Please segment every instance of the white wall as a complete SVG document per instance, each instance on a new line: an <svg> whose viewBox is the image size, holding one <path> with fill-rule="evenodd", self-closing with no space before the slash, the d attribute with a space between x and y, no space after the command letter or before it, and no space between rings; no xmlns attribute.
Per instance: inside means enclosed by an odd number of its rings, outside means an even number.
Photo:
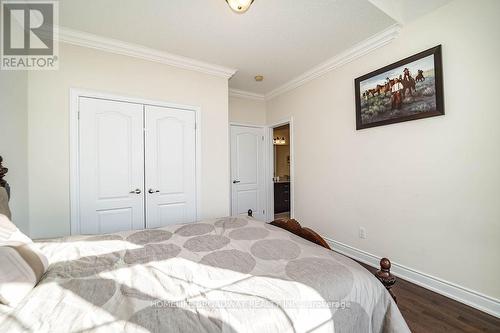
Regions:
<svg viewBox="0 0 500 333"><path fill-rule="evenodd" d="M60 69L56 71L30 71L28 85L29 178L30 205L29 214L32 238L50 237L70 234L69 175L69 88L78 88L170 102L181 104L200 106L202 115L201 125L202 137L202 181L201 216L206 217L224 216L229 214L228 91L228 83L226 79L171 67L166 65L65 44L60 44Z"/></svg>
<svg viewBox="0 0 500 333"><path fill-rule="evenodd" d="M259 125L266 125L266 104L264 100L257 100L253 99L230 96L229 99L229 121L232 122L244 124Z"/></svg>
<svg viewBox="0 0 500 333"><path fill-rule="evenodd" d="M397 263L500 299L500 266L497 262L500 249L500 110L498 101L500 40L500 0L480 1L457 0L405 26L400 35L394 42L285 94L272 99L267 105L269 123L282 119L290 115L294 116L295 170L295 211L297 219L328 237L379 256L387 256ZM432 118L356 131L355 124L354 78L438 44L443 44L444 88L446 116ZM368 239L357 238L360 225L366 227Z"/></svg>
<svg viewBox="0 0 500 333"><path fill-rule="evenodd" d="M10 207L12 211L12 221L25 233L29 233L28 208L28 193L27 142L28 138L27 131L27 72L23 71L6 71L0 70L0 154L4 159L4 166L9 168L9 172L5 178L9 183L11 187L11 194Z"/></svg>

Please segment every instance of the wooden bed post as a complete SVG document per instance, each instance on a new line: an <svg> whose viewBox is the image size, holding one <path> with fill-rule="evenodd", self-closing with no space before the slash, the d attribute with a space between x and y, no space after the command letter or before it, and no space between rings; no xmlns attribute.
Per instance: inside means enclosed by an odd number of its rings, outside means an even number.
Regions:
<svg viewBox="0 0 500 333"><path fill-rule="evenodd" d="M6 189L9 199L10 197L10 187L6 180L4 178L8 171L8 168L3 167L2 163L3 161L3 159L1 155L0 157L0 187L4 187Z"/></svg>
<svg viewBox="0 0 500 333"><path fill-rule="evenodd" d="M395 283L396 281L396 277L390 273L391 264L390 260L386 258L382 258L380 261L380 265L381 269L375 273L375 275L380 281L388 291L393 298L396 303L397 303L397 301L396 297L392 291L391 289Z"/></svg>

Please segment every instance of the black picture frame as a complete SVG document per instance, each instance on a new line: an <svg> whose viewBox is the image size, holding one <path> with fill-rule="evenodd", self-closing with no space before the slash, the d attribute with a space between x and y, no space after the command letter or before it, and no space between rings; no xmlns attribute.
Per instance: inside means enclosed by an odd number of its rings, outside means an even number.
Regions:
<svg viewBox="0 0 500 333"><path fill-rule="evenodd" d="M426 118L444 115L443 79L442 64L442 56L441 45L434 47L401 60L364 75L355 79L356 130ZM367 89L361 92L361 85L370 79L392 71L401 67L404 67L429 56L433 56L434 63L433 72L434 76L430 78L434 81L432 85L427 87L424 93L433 91L434 96L430 97L421 97L416 96L413 102L404 103L405 99L410 100L404 95L409 91L413 101L412 89L405 86L404 91L394 103L395 93L385 90L392 89L390 82L401 77L391 79L388 75L389 81L384 85L377 84L374 89ZM417 90L424 85L425 76L423 81L416 81L415 79L418 75L411 73L410 77L411 79L413 74L414 86L414 95L420 93L424 90ZM380 99L381 90L385 89L382 98L385 104L377 105L378 109L369 105L374 101L370 98L376 98ZM405 81L400 82L411 85L411 82L405 74ZM389 94L391 111L387 111L388 106L387 95ZM401 111L405 106L413 108L405 111ZM425 105L424 98L432 101ZM394 105L399 106L399 109L394 109ZM378 86L381 87L376 95ZM376 112L382 107L383 111ZM430 111L424 111L427 107ZM418 101L420 97L422 101Z"/></svg>

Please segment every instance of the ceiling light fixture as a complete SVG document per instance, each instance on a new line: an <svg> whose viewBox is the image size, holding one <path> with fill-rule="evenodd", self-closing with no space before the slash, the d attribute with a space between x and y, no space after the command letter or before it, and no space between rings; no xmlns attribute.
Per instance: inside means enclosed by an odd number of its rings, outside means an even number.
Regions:
<svg viewBox="0 0 500 333"><path fill-rule="evenodd" d="M264 76L262 75L258 75L254 77L255 81L260 82L262 82L264 80Z"/></svg>
<svg viewBox="0 0 500 333"><path fill-rule="evenodd" d="M229 5L232 10L238 13L243 13L247 11L250 7L254 1L255 0L226 0L227 4Z"/></svg>

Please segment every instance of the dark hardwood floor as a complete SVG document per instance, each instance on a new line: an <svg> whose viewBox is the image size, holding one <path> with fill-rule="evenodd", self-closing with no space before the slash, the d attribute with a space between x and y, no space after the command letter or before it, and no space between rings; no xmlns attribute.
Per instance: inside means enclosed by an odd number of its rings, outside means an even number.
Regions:
<svg viewBox="0 0 500 333"><path fill-rule="evenodd" d="M399 307L408 325L413 333L451 332L493 332L500 333L500 319L492 316L446 297L399 278L398 277L396 284L392 289L397 297ZM373 273L376 269L367 265L359 263Z"/></svg>

